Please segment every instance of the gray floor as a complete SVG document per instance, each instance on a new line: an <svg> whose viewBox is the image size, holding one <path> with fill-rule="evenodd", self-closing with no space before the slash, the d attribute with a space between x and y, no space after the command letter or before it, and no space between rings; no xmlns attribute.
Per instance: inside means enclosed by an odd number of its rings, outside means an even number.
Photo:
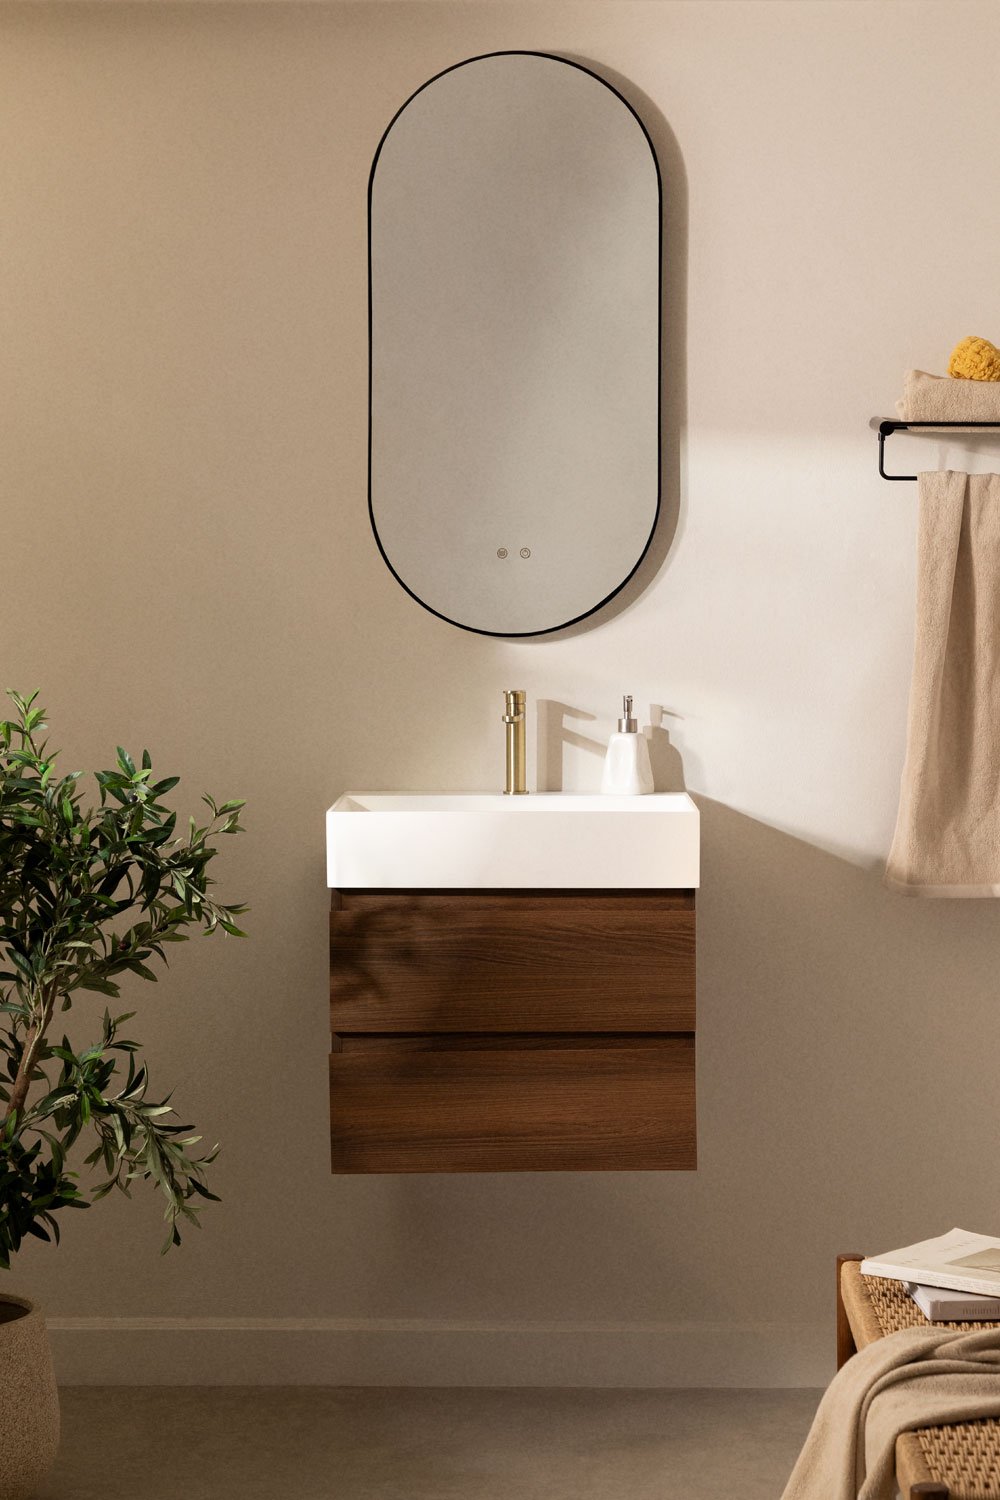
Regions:
<svg viewBox="0 0 1000 1500"><path fill-rule="evenodd" d="M63 1391L63 1440L57 1468L38 1500L282 1500L777 1500L810 1422L819 1391L516 1390L261 1388L72 1388Z"/></svg>

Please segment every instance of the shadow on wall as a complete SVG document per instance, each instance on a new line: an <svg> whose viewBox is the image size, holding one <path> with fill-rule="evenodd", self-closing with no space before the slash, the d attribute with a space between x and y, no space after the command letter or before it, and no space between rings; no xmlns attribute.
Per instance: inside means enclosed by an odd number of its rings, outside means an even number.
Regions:
<svg viewBox="0 0 1000 1500"><path fill-rule="evenodd" d="M700 1161L724 1171L728 1229L751 1236L759 1273L781 1264L781 1293L795 1292L786 1314L827 1311L831 1258L837 1249L889 1247L959 1224L993 1223L1000 1176L996 1150L995 1092L1000 1046L994 955L1000 909L992 902L920 900L891 894L882 883L882 863L866 870L701 796L704 884L699 894Z"/></svg>
<svg viewBox="0 0 1000 1500"><path fill-rule="evenodd" d="M536 786L540 791L562 792L564 778L563 765L564 751L567 746L583 750L603 759L607 751L607 743L583 732L576 725L597 720L593 713L555 700L540 698L536 705ZM685 790L683 763L679 752L671 743L669 733L663 722L665 718L680 717L660 704L649 704L649 720L640 731L647 736L655 792L677 792Z"/></svg>
<svg viewBox="0 0 1000 1500"><path fill-rule="evenodd" d="M881 1250L959 1225L975 1228L994 1226L1000 1185L996 1090L1000 1059L996 958L1000 906L990 901L922 901L891 895L881 885L881 869L865 870L713 801L696 796L702 818L703 882L698 901L698 1016L699 1170L695 1173L557 1174L398 1178L387 1184L385 1256L371 1266L367 1303L377 1315L545 1319L824 1322L830 1317L833 1255L840 1249Z"/></svg>

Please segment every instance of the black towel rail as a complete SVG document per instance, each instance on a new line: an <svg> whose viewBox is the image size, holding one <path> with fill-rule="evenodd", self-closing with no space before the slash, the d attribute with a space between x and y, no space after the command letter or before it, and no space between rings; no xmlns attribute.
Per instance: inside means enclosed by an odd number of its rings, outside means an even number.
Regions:
<svg viewBox="0 0 1000 1500"><path fill-rule="evenodd" d="M973 429L1000 430L1000 422L982 421L911 421L886 419L879 422L878 429L878 467L880 476L887 481L917 481L918 475L894 474L887 473L884 466L884 453L885 439L894 432L912 429L957 429L966 430Z"/></svg>

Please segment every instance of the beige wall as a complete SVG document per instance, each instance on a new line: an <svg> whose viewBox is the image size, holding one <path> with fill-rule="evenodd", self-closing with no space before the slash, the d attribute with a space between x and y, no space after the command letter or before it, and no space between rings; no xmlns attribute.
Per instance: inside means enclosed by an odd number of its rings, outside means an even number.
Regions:
<svg viewBox="0 0 1000 1500"><path fill-rule="evenodd" d="M248 833L222 860L226 889L253 902L250 942L192 942L163 984L129 993L157 1080L223 1149L214 1180L224 1198L178 1253L159 1259L159 1209L149 1195L71 1219L60 1251L30 1247L14 1274L54 1315L61 1368L72 1378L794 1383L827 1376L832 1255L839 1247L880 1249L953 1226L997 1230L997 908L992 902L907 903L880 888L900 769L911 642L915 489L878 480L869 418L890 412L906 365L941 369L952 343L971 331L1000 338L996 172L1000 94L974 84L1000 45L1000 11L991 3L479 3L263 5L6 5L0 14L3 579L2 683L42 689L67 766L102 764L116 741L150 748L191 804L202 789L249 798ZM644 113L664 160L667 223L670 553L629 608L568 638L506 644L453 630L412 604L381 564L366 519L365 191L371 154L393 110L427 76L464 56L507 47L555 50L607 71ZM672 712L660 772L682 771L703 806L699 1062L701 1166L697 1174L332 1178L327 1167L323 809L345 788L491 789L500 773L499 692L511 683L583 713L579 743L541 745L547 780L592 790L620 691Z"/></svg>

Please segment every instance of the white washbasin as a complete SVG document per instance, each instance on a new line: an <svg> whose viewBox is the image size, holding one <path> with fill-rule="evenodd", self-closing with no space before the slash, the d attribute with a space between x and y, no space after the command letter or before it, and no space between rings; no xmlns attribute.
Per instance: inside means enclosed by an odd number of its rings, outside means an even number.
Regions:
<svg viewBox="0 0 1000 1500"><path fill-rule="evenodd" d="M699 812L689 796L679 793L624 797L560 794L530 794L525 796L352 793L344 795L327 811L327 869L330 888L454 888L603 889L696 888L699 883Z"/></svg>

